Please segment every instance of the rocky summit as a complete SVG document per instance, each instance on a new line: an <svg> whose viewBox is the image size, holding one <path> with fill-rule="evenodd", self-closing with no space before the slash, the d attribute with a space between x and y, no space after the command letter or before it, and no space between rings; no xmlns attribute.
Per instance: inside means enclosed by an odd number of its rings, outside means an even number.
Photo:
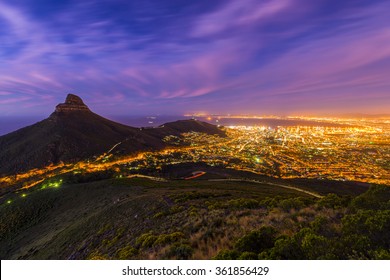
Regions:
<svg viewBox="0 0 390 280"><path fill-rule="evenodd" d="M61 103L56 106L55 112L62 112L81 111L90 111L88 107L88 106L85 105L83 101L79 96L72 94L68 94L66 98L65 103Z"/></svg>

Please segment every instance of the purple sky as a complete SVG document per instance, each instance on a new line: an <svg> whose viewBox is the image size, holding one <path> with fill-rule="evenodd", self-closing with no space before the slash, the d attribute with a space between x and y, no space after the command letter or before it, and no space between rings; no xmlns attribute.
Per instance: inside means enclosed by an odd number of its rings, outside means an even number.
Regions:
<svg viewBox="0 0 390 280"><path fill-rule="evenodd" d="M43 0L0 0L0 115L49 115L57 103L63 102L67 93L78 94L92 110L102 115L175 114L200 112L217 113L247 113L283 115L292 114L322 115L352 113L390 113L390 0L225 0L221 1L155 0L128 1L124 0L66 0L61 1Z"/></svg>

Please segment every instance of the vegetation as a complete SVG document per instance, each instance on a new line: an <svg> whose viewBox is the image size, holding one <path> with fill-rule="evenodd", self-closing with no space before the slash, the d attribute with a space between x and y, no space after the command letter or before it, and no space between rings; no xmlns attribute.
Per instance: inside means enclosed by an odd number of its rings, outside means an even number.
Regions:
<svg viewBox="0 0 390 280"><path fill-rule="evenodd" d="M113 174L102 172L86 177L76 175L65 178L62 185L55 188L42 188L53 183L44 182L25 196L14 197L10 203L4 200L0 207L0 255L3 259L213 259L390 259L390 254L390 189L386 186L373 186L362 194L359 189L354 195L350 188L345 196L330 193L319 199L302 192L259 183L234 181L176 180L163 182L140 178L111 178ZM325 188L317 188L325 194Z"/></svg>
<svg viewBox="0 0 390 280"><path fill-rule="evenodd" d="M253 231L242 236L234 245L234 250L219 252L215 258L220 259L244 259L251 255L251 259L389 259L390 253L390 238L388 234L390 227L390 188L385 186L376 186L370 188L367 192L352 199L345 205L347 199L331 194L318 201L314 206L319 212L327 211L328 215L319 215L310 223L299 223L303 227L289 236L275 231L274 227L263 227L258 231Z"/></svg>

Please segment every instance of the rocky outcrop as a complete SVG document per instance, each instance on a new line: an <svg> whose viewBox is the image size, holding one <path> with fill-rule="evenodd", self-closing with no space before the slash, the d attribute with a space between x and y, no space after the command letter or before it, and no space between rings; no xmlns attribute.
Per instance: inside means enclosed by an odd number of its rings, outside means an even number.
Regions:
<svg viewBox="0 0 390 280"><path fill-rule="evenodd" d="M62 112L81 111L90 111L88 107L84 104L83 100L78 96L73 94L68 94L66 98L65 103L61 103L56 106L55 112Z"/></svg>

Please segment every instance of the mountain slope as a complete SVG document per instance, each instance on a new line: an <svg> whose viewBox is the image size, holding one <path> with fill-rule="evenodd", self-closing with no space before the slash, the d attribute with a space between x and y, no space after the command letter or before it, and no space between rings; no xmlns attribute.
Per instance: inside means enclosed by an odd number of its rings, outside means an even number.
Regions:
<svg viewBox="0 0 390 280"><path fill-rule="evenodd" d="M217 135L222 137L226 136L225 132L214 125L204 122L192 119L190 120L180 120L173 122L166 123L158 127L145 130L145 133L154 137L157 137L161 139L165 136L170 135L180 136L180 134L193 131L196 132L200 132L212 135Z"/></svg>
<svg viewBox="0 0 390 280"><path fill-rule="evenodd" d="M106 152L119 142L118 153L130 153L140 151L161 149L166 145L161 139L167 135L179 135L184 132L193 131L224 135L222 131L212 125L192 120L169 123L159 128L143 130L114 122L104 118L92 112L77 95L68 94L65 103L59 104L49 118L32 125L0 137L0 174L12 174L61 162L73 162L89 158Z"/></svg>

